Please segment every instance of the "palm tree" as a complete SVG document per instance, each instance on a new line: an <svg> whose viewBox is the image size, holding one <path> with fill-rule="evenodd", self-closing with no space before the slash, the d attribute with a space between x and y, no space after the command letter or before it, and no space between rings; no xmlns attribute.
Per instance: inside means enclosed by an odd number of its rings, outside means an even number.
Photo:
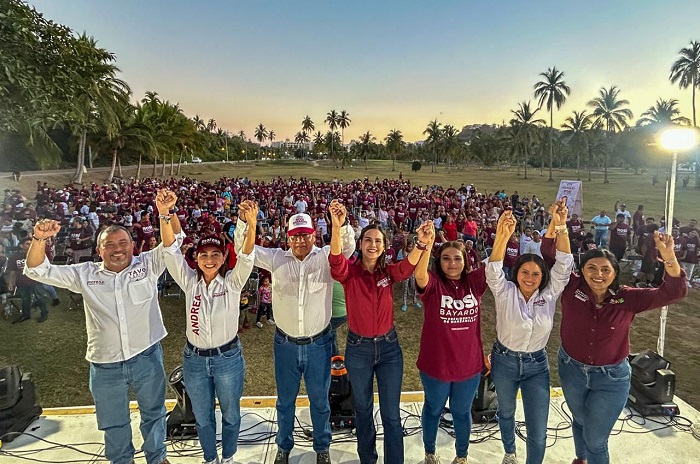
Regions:
<svg viewBox="0 0 700 464"><path fill-rule="evenodd" d="M319 149L324 148L325 141L324 140L324 135L319 131L318 130L314 136L314 140L313 151L317 156L320 151L319 150Z"/></svg>
<svg viewBox="0 0 700 464"><path fill-rule="evenodd" d="M215 119L211 118L213 119L209 119L206 126L206 130L210 132L215 132L217 127L217 123L216 123Z"/></svg>
<svg viewBox="0 0 700 464"><path fill-rule="evenodd" d="M341 142L344 147L344 130L349 126L352 121L349 117L349 113L345 110L341 110L337 117L337 122L338 126L341 130Z"/></svg>
<svg viewBox="0 0 700 464"><path fill-rule="evenodd" d="M591 174L591 169L593 162L597 160L599 162L601 158L605 161L605 157L607 156L606 140L603 131L598 127L592 127L592 128L587 135L587 159L588 181L592 181Z"/></svg>
<svg viewBox="0 0 700 464"><path fill-rule="evenodd" d="M296 133L294 140L295 140L295 143L302 144L307 144L311 141L310 140L309 134L303 131L301 131ZM304 152L302 149L302 154L304 154Z"/></svg>
<svg viewBox="0 0 700 464"><path fill-rule="evenodd" d="M201 130L200 131L205 129L205 122L198 114L194 116L193 121L194 122L197 129L197 130Z"/></svg>
<svg viewBox="0 0 700 464"><path fill-rule="evenodd" d="M450 167L452 158L454 154L462 145L461 141L458 138L458 132L454 126L450 125L445 125L442 132L442 137L444 150L447 158L448 164L448 173L451 172Z"/></svg>
<svg viewBox="0 0 700 464"><path fill-rule="evenodd" d="M371 134L370 131L368 131L359 137L359 143L356 144L356 151L357 157L363 159L365 163L365 169L368 170L368 155L373 152L374 148L374 142L377 138Z"/></svg>
<svg viewBox="0 0 700 464"><path fill-rule="evenodd" d="M270 151L272 154L272 145L276 135L274 131L270 129L268 132L268 136L267 137L270 142Z"/></svg>
<svg viewBox="0 0 700 464"><path fill-rule="evenodd" d="M395 171L396 155L404 149L405 145L401 131L396 129L392 129L385 138L386 147L388 151L392 156L392 171Z"/></svg>
<svg viewBox="0 0 700 464"><path fill-rule="evenodd" d="M533 111L530 109L531 101L519 103L519 109L510 111L515 115L510 122L513 129L513 141L517 150L525 156L524 171L524 179L527 179L527 172L528 160L531 147L537 142L538 136L538 126L546 122L542 119L534 119L535 114L542 108L538 108Z"/></svg>
<svg viewBox="0 0 700 464"><path fill-rule="evenodd" d="M682 49L679 52L680 57L673 63L669 77L672 84L678 82L679 87L683 89L691 87L692 93L693 126L697 127L695 98L696 94L696 88L700 87L700 41L691 41L690 46Z"/></svg>
<svg viewBox="0 0 700 464"><path fill-rule="evenodd" d="M691 121L687 118L680 115L680 111L677 107L679 101L675 99L666 100L658 99L654 105L642 113L640 118L636 124L637 126L652 125L669 125L673 124L684 125L690 125Z"/></svg>
<svg viewBox="0 0 700 464"><path fill-rule="evenodd" d="M540 74L544 79L534 85L534 96L539 99L539 108L545 103L547 109L550 113L549 148L550 148L549 181L553 181L552 173L553 155L553 144L552 140L553 134L553 111L555 104L557 109L561 108L571 90L566 84L563 79L564 73L553 67Z"/></svg>
<svg viewBox="0 0 700 464"><path fill-rule="evenodd" d="M431 121L423 132L423 134L427 136L425 142L428 146L432 146L434 151L435 159L431 172L435 172L437 167L438 159L438 145L441 140L442 133L441 128L441 124L436 120Z"/></svg>
<svg viewBox="0 0 700 464"><path fill-rule="evenodd" d="M573 116L568 117L565 123L561 126L564 130L564 137L567 139L574 149L576 153L577 165L577 177L580 173L580 154L587 151L588 139L588 132L591 126L590 116L586 114L586 110L580 112L576 111L573 112ZM576 178L580 181L580 176Z"/></svg>
<svg viewBox="0 0 700 464"><path fill-rule="evenodd" d="M260 152L261 146L264 140L266 140L268 136L268 132L264 125L261 122L255 129L254 133L254 137L258 140L258 152L257 159L260 160Z"/></svg>
<svg viewBox="0 0 700 464"><path fill-rule="evenodd" d="M328 125L331 132L333 132L337 129L338 125L338 119L339 115L335 110L331 110L327 115L324 122ZM334 137L330 138L331 143L330 150L330 154L335 166L334 147L333 148Z"/></svg>
<svg viewBox="0 0 700 464"><path fill-rule="evenodd" d="M609 89L601 88L598 97L588 102L588 106L593 108L592 118L594 127L599 127L605 130L608 136L609 140L607 153L604 162L604 183L609 183L607 172L609 161L610 153L612 149L612 135L629 127L628 119L633 117L633 112L624 106L629 105L629 101L625 99L618 99L620 90L615 86L611 86Z"/></svg>
<svg viewBox="0 0 700 464"><path fill-rule="evenodd" d="M315 125L311 119L307 114L302 121L301 125L302 127L302 132L307 134L311 134L315 129Z"/></svg>

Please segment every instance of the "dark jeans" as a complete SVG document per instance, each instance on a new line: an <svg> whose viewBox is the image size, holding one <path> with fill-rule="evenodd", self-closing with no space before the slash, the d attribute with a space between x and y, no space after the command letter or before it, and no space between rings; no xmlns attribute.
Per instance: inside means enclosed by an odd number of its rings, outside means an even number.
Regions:
<svg viewBox="0 0 700 464"><path fill-rule="evenodd" d="M283 451L291 451L294 445L295 407L301 379L303 375L310 404L310 412L313 429L313 448L317 453L327 451L331 443L329 390L330 385L331 339L330 331L317 340L305 345L293 344L276 329L274 339L274 362L277 397L276 405L278 421L278 431L275 444Z"/></svg>
<svg viewBox="0 0 700 464"><path fill-rule="evenodd" d="M41 284L37 284L33 285L19 285L16 287L17 295L21 298L22 308L22 316L29 318L31 315L32 295L36 296L36 305L39 307L41 316L43 317L48 315L48 311L44 299L45 293Z"/></svg>
<svg viewBox="0 0 700 464"><path fill-rule="evenodd" d="M357 446L361 464L375 464L378 459L376 447L376 430L374 422L374 398L373 383L376 376L379 393L379 404L384 436L384 463L404 464L403 430L400 417L400 402L403 368L403 356L395 329L392 329L384 335L373 337L362 337L352 332L348 333L345 357L346 366L353 391L356 416Z"/></svg>
<svg viewBox="0 0 700 464"><path fill-rule="evenodd" d="M262 317L266 316L268 321L274 320L272 310L272 303L260 303L258 307L256 318L256 323L261 321Z"/></svg>
<svg viewBox="0 0 700 464"><path fill-rule="evenodd" d="M606 464L610 462L608 450L608 439L615 424L626 403L630 388L631 368L627 358L617 365L595 366L586 365L570 357L561 347L558 354L559 374L564 395L573 417L573 433L576 455L579 459L587 460L589 464Z"/></svg>

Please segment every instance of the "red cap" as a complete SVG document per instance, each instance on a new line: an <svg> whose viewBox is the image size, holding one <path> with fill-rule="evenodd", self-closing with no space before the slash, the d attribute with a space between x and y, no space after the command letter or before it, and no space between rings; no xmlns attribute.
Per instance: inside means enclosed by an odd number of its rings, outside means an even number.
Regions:
<svg viewBox="0 0 700 464"><path fill-rule="evenodd" d="M206 236L200 239L197 246L197 252L203 252L204 248L211 247L215 248L222 253L226 252L225 251L225 247L223 241L219 237L214 235L209 235L211 236Z"/></svg>

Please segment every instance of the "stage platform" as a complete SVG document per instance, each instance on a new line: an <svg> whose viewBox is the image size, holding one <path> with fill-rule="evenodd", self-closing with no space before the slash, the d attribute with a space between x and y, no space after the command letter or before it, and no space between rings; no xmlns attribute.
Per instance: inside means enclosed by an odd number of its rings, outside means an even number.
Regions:
<svg viewBox="0 0 700 464"><path fill-rule="evenodd" d="M102 434L97 429L92 407L49 409L25 431L28 435L23 435L8 443L4 443L0 451L0 464L16 464L25 462L78 463L105 462ZM610 440L611 462L619 464L655 463L676 463L687 464L700 462L700 413L676 397L682 415L672 420L662 417L643 419L625 408ZM239 450L234 461L241 464L273 464L276 448L274 443L275 417L274 398L244 398ZM569 415L561 392L553 388L550 406L548 447L545 462L569 464L575 455ZM420 426L422 392L403 394L402 411L404 418L406 463L422 463L424 454ZM474 424L469 453L469 464L487 463L500 464L503 454L497 424ZM310 442L303 429L310 429L310 415L305 398L300 398L297 413L298 419L296 445L289 460L293 464L315 464L315 457ZM198 464L202 462L202 455L197 442L192 440L170 440L167 453L171 464ZM336 430L331 447L332 462L338 464L358 463L354 434ZM438 432L438 451L443 463L450 463L454 457L454 440L448 433L451 429L447 428ZM137 448L141 441L138 429L139 416L134 406L132 425ZM525 442L518 437L519 462L525 464ZM140 452L135 459L137 464L146 463ZM381 463L383 441L379 440L378 445ZM516 419L523 420L521 404Z"/></svg>

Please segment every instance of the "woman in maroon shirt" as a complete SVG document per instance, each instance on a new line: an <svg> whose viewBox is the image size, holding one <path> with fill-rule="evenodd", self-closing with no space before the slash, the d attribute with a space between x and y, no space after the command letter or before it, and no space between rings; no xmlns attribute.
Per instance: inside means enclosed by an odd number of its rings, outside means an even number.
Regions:
<svg viewBox="0 0 700 464"><path fill-rule="evenodd" d="M613 254L606 250L590 250L581 259L580 276L574 272L561 297L562 310L561 333L562 344L558 357L559 374L564 395L573 416L573 432L576 455L575 464L609 464L608 437L627 400L630 388L631 368L627 359L630 347L629 332L632 321L638 313L667 305L683 298L687 293L684 277L674 254L674 242L672 236L654 231L654 241L659 254L664 262L665 272L664 281L659 288L635 288L618 286L619 266Z"/></svg>
<svg viewBox="0 0 700 464"><path fill-rule="evenodd" d="M428 272L429 254L423 254L415 270L416 284L425 308L417 365L424 388L425 398L422 414L423 439L425 454L425 464L435 464L440 462L435 452L437 431L440 418L448 398L454 425L456 455L453 464L466 464L471 426L471 406L481 378L481 373L484 366L480 326L481 298L487 287L485 276L485 266L469 273L466 250L461 243L453 241L444 242L437 253L433 271Z"/></svg>
<svg viewBox="0 0 700 464"><path fill-rule="evenodd" d="M400 415L400 402L403 368L403 357L394 326L393 315L393 295L392 284L408 279L432 238L432 223L425 223L417 228L418 241L411 253L398 264L386 264L384 259L387 240L383 230L376 224L371 224L362 230L359 239L359 253L356 262L350 265L341 253L340 218L344 207L335 200L330 204L332 223L331 248L329 258L332 278L343 285L347 305L348 331L345 356L345 363L352 386L356 418L357 446L361 464L373 464L377 462L376 439L373 409L373 382L376 374L379 396L380 413L384 432L384 462L394 464L404 464L403 430Z"/></svg>

